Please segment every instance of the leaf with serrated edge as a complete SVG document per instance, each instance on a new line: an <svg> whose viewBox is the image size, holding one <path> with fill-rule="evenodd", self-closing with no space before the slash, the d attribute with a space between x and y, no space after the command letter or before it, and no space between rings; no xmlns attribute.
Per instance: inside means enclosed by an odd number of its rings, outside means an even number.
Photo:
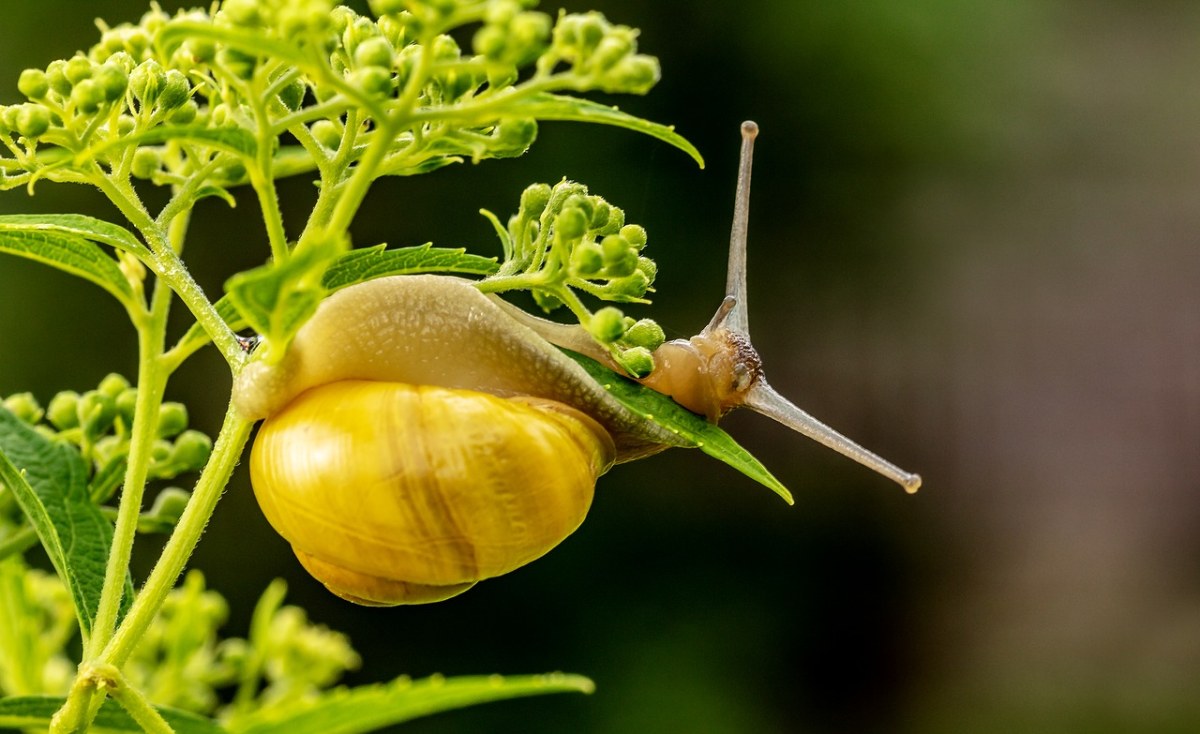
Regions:
<svg viewBox="0 0 1200 734"><path fill-rule="evenodd" d="M729 465L773 491L790 504L794 503L792 495L764 466L722 429L679 405L669 397L622 376L586 356L565 349L561 350L577 362L618 401L647 420L675 432L693 443L705 453Z"/></svg>
<svg viewBox="0 0 1200 734"><path fill-rule="evenodd" d="M466 253L463 248L436 248L428 243L423 245L387 250L384 244L352 251L344 254L328 268L323 277L323 283L326 288L333 291L361 282L385 276L421 273L456 273L490 275L498 269L496 259Z"/></svg>
<svg viewBox="0 0 1200 734"><path fill-rule="evenodd" d="M16 214L14 215L0 215L0 232L17 230L30 231L52 231L73 235L104 244L144 257L149 256L149 252L137 237L123 227L104 220L77 214Z"/></svg>
<svg viewBox="0 0 1200 734"><path fill-rule="evenodd" d="M512 114L548 121L573 121L612 125L646 134L669 144L688 154L702 169L704 165L703 157L691 143L674 131L673 127L652 122L621 111L616 107L605 105L585 99L548 93L539 93L522 100L511 107Z"/></svg>
<svg viewBox="0 0 1200 734"><path fill-rule="evenodd" d="M48 696L23 696L0 699L0 729L47 729L52 717L65 704L65 698ZM140 733L144 731L116 701L108 700L103 703L89 731L93 734ZM225 730L212 720L190 712L159 706L155 709L160 713L176 734L225 734Z"/></svg>
<svg viewBox="0 0 1200 734"><path fill-rule="evenodd" d="M116 261L95 244L81 237L61 232L41 229L0 229L0 251L41 262L95 283L129 307L134 301L133 291Z"/></svg>
<svg viewBox="0 0 1200 734"><path fill-rule="evenodd" d="M436 248L429 244L387 250L384 244L343 253L329 266L322 278L323 286L331 292L378 277L424 273L456 273L486 275L494 273L498 267L496 260L466 253L462 248ZM218 313L235 332L245 328L248 324L229 297L225 296L216 302L215 307ZM181 351L189 353L209 342L208 336L199 324L194 324L179 342Z"/></svg>
<svg viewBox="0 0 1200 734"><path fill-rule="evenodd" d="M0 407L0 481L7 486L30 521L58 574L70 592L84 637L88 636L98 605L104 578L106 562L112 542L112 526L90 500L87 483L87 469L81 456L68 444L51 441L22 422L6 409Z"/></svg>
<svg viewBox="0 0 1200 734"><path fill-rule="evenodd" d="M536 676L480 676L445 678L438 676L414 682L404 678L385 684L338 690L326 693L310 707L298 712L287 712L254 714L238 723L234 731L238 734L359 734L421 717L482 703L520 697L566 692L591 693L595 687L589 679L579 676L556 673Z"/></svg>

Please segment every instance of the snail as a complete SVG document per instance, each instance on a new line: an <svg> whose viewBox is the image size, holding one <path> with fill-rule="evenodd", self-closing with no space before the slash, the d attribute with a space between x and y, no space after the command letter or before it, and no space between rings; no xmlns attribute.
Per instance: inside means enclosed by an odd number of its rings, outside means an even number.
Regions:
<svg viewBox="0 0 1200 734"><path fill-rule="evenodd" d="M476 582L512 571L549 551L584 522L598 477L615 464L688 443L623 406L558 347L567 347L616 367L583 329L543 320L480 291L468 280L438 274L382 277L344 288L325 299L278 363L252 362L237 376L233 402L244 417L263 420L250 455L251 482L266 519L291 545L302 566L337 595L358 604L382 606L440 601L461 593ZM771 417L916 491L921 481L816 421L768 387L749 337L745 306L745 250L751 156L757 127L749 121L742 126L743 140L726 297L712 322L695 338L663 344L654 354L656 367L642 383L713 421L741 404Z"/></svg>

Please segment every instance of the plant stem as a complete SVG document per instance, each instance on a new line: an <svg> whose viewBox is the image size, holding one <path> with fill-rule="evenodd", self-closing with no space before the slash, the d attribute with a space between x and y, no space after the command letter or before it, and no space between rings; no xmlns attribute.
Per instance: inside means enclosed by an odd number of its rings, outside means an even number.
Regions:
<svg viewBox="0 0 1200 734"><path fill-rule="evenodd" d="M210 458L176 527L166 544L159 559L126 616L99 657L99 661L117 666L122 665L138 642L176 581L197 543L239 459L249 435L252 422L241 417L230 404Z"/></svg>
<svg viewBox="0 0 1200 734"><path fill-rule="evenodd" d="M164 394L167 376L160 363L163 346L165 319L152 318L146 329L139 331L139 370L136 403L125 477L114 532L92 636L84 656L85 661L94 659L112 637L121 603L150 461L150 454L156 434L159 410Z"/></svg>

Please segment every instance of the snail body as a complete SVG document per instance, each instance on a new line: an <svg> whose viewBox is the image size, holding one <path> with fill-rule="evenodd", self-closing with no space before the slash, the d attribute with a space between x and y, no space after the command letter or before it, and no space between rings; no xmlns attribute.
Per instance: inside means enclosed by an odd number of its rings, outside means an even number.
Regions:
<svg viewBox="0 0 1200 734"><path fill-rule="evenodd" d="M265 517L290 544L304 567L337 595L360 604L386 605L434 602L462 592L478 581L506 573L544 554L580 526L591 504L595 480L615 462L631 460L682 442L670 432L645 421L615 400L571 359L462 278L420 275L382 278L351 286L328 297L298 333L281 362L248 364L235 382L234 401L243 416L263 420L251 454L251 482Z"/></svg>
<svg viewBox="0 0 1200 734"><path fill-rule="evenodd" d="M251 456L251 481L266 518L290 544L304 567L337 595L360 604L383 605L432 602L454 596L481 580L504 574L544 554L578 527L591 505L595 480L611 466L691 442L624 407L559 347L586 354L620 371L607 352L582 328L546 321L479 291L471 281L439 274L383 277L353 285L326 297L278 362L254 361L234 381L234 405L246 419L263 420ZM751 149L757 127L745 122L726 296L712 321L695 337L663 344L654 353L655 369L640 382L714 422L733 407L748 406L916 491L921 481L825 426L775 392L763 378L761 362L749 339L745 302L745 257Z"/></svg>

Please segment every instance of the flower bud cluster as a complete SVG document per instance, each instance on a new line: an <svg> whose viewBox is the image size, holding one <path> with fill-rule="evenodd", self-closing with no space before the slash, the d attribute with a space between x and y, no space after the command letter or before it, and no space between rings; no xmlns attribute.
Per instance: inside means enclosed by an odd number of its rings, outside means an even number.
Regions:
<svg viewBox="0 0 1200 734"><path fill-rule="evenodd" d="M587 13L562 15L554 26L550 48L536 62L540 73L548 73L561 63L567 65L573 75L588 79L594 87L606 92L643 94L650 90L661 76L658 61L654 57L637 53L637 31L627 26L611 24L601 13L593 11Z"/></svg>
<svg viewBox="0 0 1200 734"><path fill-rule="evenodd" d="M77 448L90 463L95 499L102 502L117 488L129 450L138 392L123 376L114 373L104 377L96 388L84 392L62 391L56 394L44 408L31 393L16 393L3 399L3 406L17 417L51 440L63 441ZM150 479L168 480L188 472L198 471L207 463L212 451L212 440L202 432L188 428L188 415L185 405L167 400L160 405L148 472ZM145 528L167 529L175 524L189 495L181 489L167 487L160 492L151 511L141 517Z"/></svg>
<svg viewBox="0 0 1200 734"><path fill-rule="evenodd" d="M296 606L282 605L284 586L279 580L270 585L255 611L249 639L234 637L222 639L219 632L229 617L229 603L217 592L206 588L204 575L190 570L180 586L168 593L162 608L140 639L124 669L130 683L139 687L154 703L234 721L241 715L256 715L274 708L283 709L311 699L334 684L348 671L357 668L361 661L345 635L309 621L305 612ZM231 704L223 706L218 690L234 684L248 686L249 699L240 693Z"/></svg>
<svg viewBox="0 0 1200 734"><path fill-rule="evenodd" d="M644 227L626 223L623 210L592 194L581 184L565 180L553 186L544 183L528 186L522 194L518 211L509 221L504 236L506 262L500 267L500 277L522 272L534 281L531 289L538 305L548 312L564 304L565 289L578 289L609 302L644 302L656 274L655 262L641 254L648 241ZM609 305L591 314L574 301L571 308L595 340L609 350L614 359L630 373L641 377L654 368L651 354L665 340L661 329L653 320L627 318L620 309Z"/></svg>

